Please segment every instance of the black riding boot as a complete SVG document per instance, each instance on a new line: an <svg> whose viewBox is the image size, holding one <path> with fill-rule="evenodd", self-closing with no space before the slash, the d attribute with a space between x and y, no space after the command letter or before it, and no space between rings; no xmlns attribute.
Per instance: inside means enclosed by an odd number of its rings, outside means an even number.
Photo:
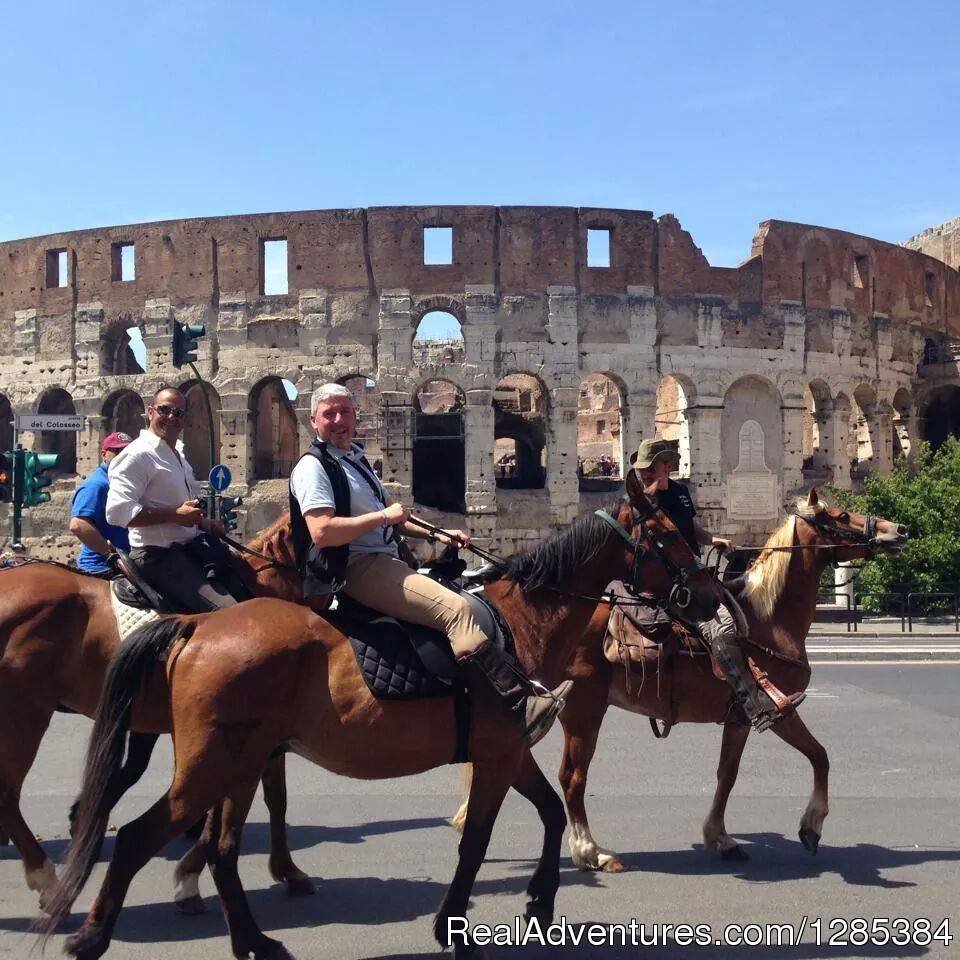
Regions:
<svg viewBox="0 0 960 960"><path fill-rule="evenodd" d="M787 702L781 707L760 687L748 665L737 640L736 623L727 609L721 605L714 620L699 623L702 634L708 639L714 655L748 720L758 732L766 731L778 720L796 707L804 700L806 695L802 692L784 696Z"/></svg>
<svg viewBox="0 0 960 960"><path fill-rule="evenodd" d="M483 674L500 697L511 716L531 746L537 742L547 733L562 709L574 681L566 680L552 691L541 694L533 693L532 681L525 676L521 668L497 645L488 640L482 643L477 649L457 658L458 664L475 666Z"/></svg>

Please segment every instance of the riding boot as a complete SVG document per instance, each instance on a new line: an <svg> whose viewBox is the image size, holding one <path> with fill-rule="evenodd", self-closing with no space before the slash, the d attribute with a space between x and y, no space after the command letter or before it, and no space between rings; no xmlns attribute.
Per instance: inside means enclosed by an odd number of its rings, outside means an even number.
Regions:
<svg viewBox="0 0 960 960"><path fill-rule="evenodd" d="M507 653L491 641L487 640L474 650L457 658L458 664L475 666L482 673L499 696L504 706L531 746L540 740L549 730L565 704L565 700L573 684L571 680L564 681L551 692L535 693L533 683Z"/></svg>
<svg viewBox="0 0 960 960"><path fill-rule="evenodd" d="M733 691L736 699L749 721L758 732L766 731L778 720L797 707L805 698L805 692L783 695L783 701L778 705L768 693L761 689L747 663L736 637L736 624L725 607L721 606L716 619L699 624L703 634L708 640L715 658Z"/></svg>

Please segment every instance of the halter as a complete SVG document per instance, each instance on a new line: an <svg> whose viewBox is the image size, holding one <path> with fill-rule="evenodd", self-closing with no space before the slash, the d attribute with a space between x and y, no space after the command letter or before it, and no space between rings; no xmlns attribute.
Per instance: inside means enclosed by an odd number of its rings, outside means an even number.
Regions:
<svg viewBox="0 0 960 960"><path fill-rule="evenodd" d="M637 540L633 539L619 521L607 511L600 509L594 511L595 515L614 530L631 547L633 555L630 586L635 594L640 588L639 564L644 555L649 551L653 553L673 577L674 583L668 600L669 604L681 610L686 608L691 602L692 598L687 582L690 575L702 569L702 563L694 556L689 564L678 564L667 554L665 546L659 538L649 531L636 509L631 507L638 532ZM648 545L648 551L644 551L640 547L641 539Z"/></svg>
<svg viewBox="0 0 960 960"><path fill-rule="evenodd" d="M866 515L862 531L848 530L837 526L819 512L811 515L795 511L792 515L807 522L828 536L844 541L853 546L863 546L873 551L880 547L876 538L877 522L878 518L873 515ZM841 544L809 545L825 549L833 548L838 549L845 545Z"/></svg>

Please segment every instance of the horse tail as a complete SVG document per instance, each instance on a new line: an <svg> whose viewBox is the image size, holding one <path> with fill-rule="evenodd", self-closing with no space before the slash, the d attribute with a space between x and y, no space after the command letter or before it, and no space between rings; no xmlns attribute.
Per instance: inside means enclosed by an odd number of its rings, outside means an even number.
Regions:
<svg viewBox="0 0 960 960"><path fill-rule="evenodd" d="M463 765L463 787L465 795L460 807L451 820L451 826L460 833L463 833L465 826L469 799L469 795L472 783L473 766L471 762Z"/></svg>
<svg viewBox="0 0 960 960"><path fill-rule="evenodd" d="M192 633L195 621L173 617L165 617L139 627L129 635L109 666L97 711L86 758L82 788L78 797L74 834L57 886L45 910L48 916L37 921L36 928L45 942L67 915L98 860L110 813L109 784L118 774L123 760L134 700L143 687L158 660L164 660L175 641Z"/></svg>

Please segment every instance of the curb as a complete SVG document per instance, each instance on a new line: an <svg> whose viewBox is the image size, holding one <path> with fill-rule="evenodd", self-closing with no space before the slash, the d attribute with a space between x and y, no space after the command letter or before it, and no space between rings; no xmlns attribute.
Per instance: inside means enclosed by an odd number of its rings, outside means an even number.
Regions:
<svg viewBox="0 0 960 960"><path fill-rule="evenodd" d="M960 644L898 646L846 645L838 643L829 645L807 644L808 658L811 664L846 662L889 663L922 663L934 661L941 662L960 663Z"/></svg>

